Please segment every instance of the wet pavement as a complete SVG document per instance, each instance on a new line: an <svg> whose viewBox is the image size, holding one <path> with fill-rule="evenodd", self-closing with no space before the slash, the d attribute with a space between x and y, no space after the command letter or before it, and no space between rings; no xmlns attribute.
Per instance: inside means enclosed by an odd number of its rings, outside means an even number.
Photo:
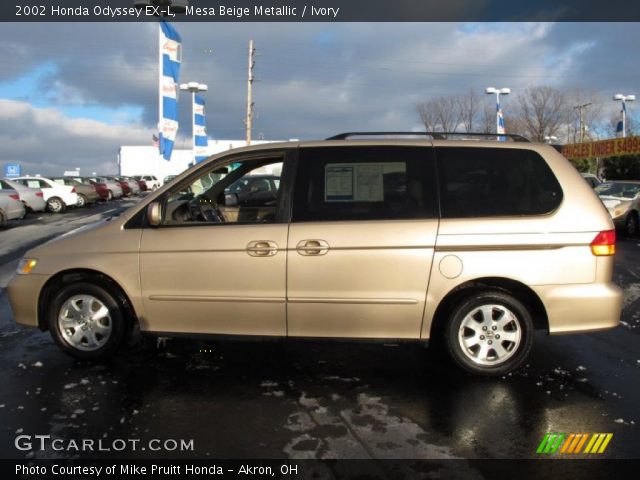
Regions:
<svg viewBox="0 0 640 480"><path fill-rule="evenodd" d="M0 290L0 429L0 458L194 458L436 458L536 458L535 451L546 432L612 432L613 438L602 458L640 458L639 408L640 392L640 241L620 240L616 258L615 281L625 289L625 305L621 327L607 332L551 337L538 333L527 366L510 375L492 379L475 378L456 370L427 348L415 343L394 344L302 341L210 341L134 336L130 346L112 362L97 365L74 360L59 351L48 334L13 324L5 292ZM50 435L68 442L102 438L101 451L18 450L14 443L18 435ZM15 268L17 254L3 252L0 258L0 288L6 284L8 268ZM120 452L118 440L140 439ZM103 216L105 209L89 213Z"/></svg>

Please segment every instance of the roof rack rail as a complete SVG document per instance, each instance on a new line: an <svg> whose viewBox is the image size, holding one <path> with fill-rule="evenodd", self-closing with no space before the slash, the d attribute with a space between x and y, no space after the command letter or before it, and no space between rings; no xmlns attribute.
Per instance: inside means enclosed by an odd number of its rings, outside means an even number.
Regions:
<svg viewBox="0 0 640 480"><path fill-rule="evenodd" d="M527 143L531 142L527 138L520 135L512 134L479 133L473 132L424 132L419 131L415 132L346 132L324 139L327 140L346 140L355 137L393 137L402 136L425 136L433 138L435 140L440 140L449 139L449 137L471 137L494 138L498 137L507 139L514 142L523 142Z"/></svg>

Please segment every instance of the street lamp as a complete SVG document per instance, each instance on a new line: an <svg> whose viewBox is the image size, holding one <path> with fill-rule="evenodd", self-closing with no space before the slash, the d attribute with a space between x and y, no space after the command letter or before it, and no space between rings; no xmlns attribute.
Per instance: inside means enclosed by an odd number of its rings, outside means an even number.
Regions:
<svg viewBox="0 0 640 480"><path fill-rule="evenodd" d="M195 111L195 97L197 93L204 92L208 91L208 87L206 84L202 84L198 82L190 82L186 83L180 84L180 91L188 91L192 93L192 130L193 144L192 149L194 164L196 163L196 149L195 140L196 134Z"/></svg>
<svg viewBox="0 0 640 480"><path fill-rule="evenodd" d="M510 88L501 88L489 87L484 91L488 94L496 94L496 134L504 134L505 130L504 119L500 105L500 95L507 95L511 93Z"/></svg>
<svg viewBox="0 0 640 480"><path fill-rule="evenodd" d="M621 124L617 130L622 132L622 138L626 137L626 102L635 101L635 95L630 95L616 94L612 97L614 101L622 101L622 117Z"/></svg>

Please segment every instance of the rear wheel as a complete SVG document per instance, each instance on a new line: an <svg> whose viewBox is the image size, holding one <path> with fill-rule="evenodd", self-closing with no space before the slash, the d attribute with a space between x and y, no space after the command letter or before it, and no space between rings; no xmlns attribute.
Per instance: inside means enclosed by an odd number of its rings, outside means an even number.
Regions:
<svg viewBox="0 0 640 480"><path fill-rule="evenodd" d="M111 190L108 190L107 197L107 201L109 201L113 200L113 194Z"/></svg>
<svg viewBox="0 0 640 480"><path fill-rule="evenodd" d="M65 286L54 297L50 305L48 321L49 329L53 338L63 351L76 358L91 360L100 360L112 357L125 341L127 333L126 318L122 307L110 291L100 286L91 283L79 282Z"/></svg>
<svg viewBox="0 0 640 480"><path fill-rule="evenodd" d="M3 211L1 209L0 212L0 228L4 228L6 225L6 217Z"/></svg>
<svg viewBox="0 0 640 480"><path fill-rule="evenodd" d="M627 236L632 237L637 237L639 230L639 223L638 216L637 212L633 211L627 217L625 224L625 232Z"/></svg>
<svg viewBox="0 0 640 480"><path fill-rule="evenodd" d="M64 202L59 198L57 197L53 197L48 200L47 205L48 209L53 213L59 213L63 211L65 207L65 206Z"/></svg>
<svg viewBox="0 0 640 480"><path fill-rule="evenodd" d="M79 207L85 207L87 204L87 200L86 196L82 194L78 194L78 198L77 205Z"/></svg>
<svg viewBox="0 0 640 480"><path fill-rule="evenodd" d="M530 314L524 305L511 295L500 291L487 291L462 299L454 309L444 333L446 346L449 354L456 364L471 373L482 375L502 375L519 367L527 357L531 348L533 339L533 323Z"/></svg>

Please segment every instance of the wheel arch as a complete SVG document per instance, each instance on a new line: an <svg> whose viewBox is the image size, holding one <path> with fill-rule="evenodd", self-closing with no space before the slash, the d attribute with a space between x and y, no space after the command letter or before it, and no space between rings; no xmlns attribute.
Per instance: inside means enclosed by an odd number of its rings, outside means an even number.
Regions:
<svg viewBox="0 0 640 480"><path fill-rule="evenodd" d="M448 319L448 314L453 306L464 298L483 291L494 290L505 292L511 294L525 306L531 315L535 329L549 331L548 316L542 300L532 289L523 283L512 279L500 277L484 277L465 282L455 287L447 293L437 306L431 323L430 334L431 339L441 338L443 331Z"/></svg>
<svg viewBox="0 0 640 480"><path fill-rule="evenodd" d="M43 331L48 330L49 326L46 320L46 310L55 292L66 285L80 281L84 281L89 283L93 283L110 291L122 307L127 320L132 324L139 321L132 302L123 288L111 277L99 271L88 269L81 269L77 268L62 271L52 276L41 289L38 300L38 328Z"/></svg>

